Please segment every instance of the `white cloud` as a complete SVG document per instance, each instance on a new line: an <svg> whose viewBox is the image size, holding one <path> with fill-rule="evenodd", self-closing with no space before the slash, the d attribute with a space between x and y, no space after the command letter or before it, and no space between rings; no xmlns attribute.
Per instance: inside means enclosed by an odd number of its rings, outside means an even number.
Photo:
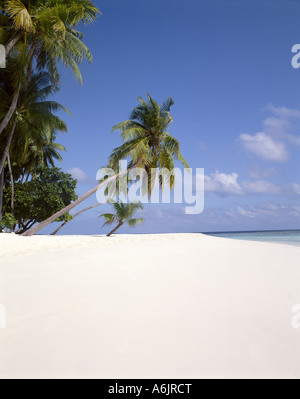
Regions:
<svg viewBox="0 0 300 399"><path fill-rule="evenodd" d="M271 117L266 119L263 122L264 127L267 134L278 139L282 139L285 140L290 143L299 146L300 144L300 137L290 133L288 133L289 130L292 126L289 120L282 118Z"/></svg>
<svg viewBox="0 0 300 399"><path fill-rule="evenodd" d="M288 108L288 107L281 106L283 107L275 107L274 105L270 104L266 107L266 109L271 111L274 114L280 117L287 118L294 117L296 117L300 118L300 110Z"/></svg>
<svg viewBox="0 0 300 399"><path fill-rule="evenodd" d="M256 164L252 166L251 170L248 171L248 175L253 179L257 179L259 180L263 179L267 179L278 175L279 173L277 169L275 168L269 168L261 167L260 165Z"/></svg>
<svg viewBox="0 0 300 399"><path fill-rule="evenodd" d="M279 137L285 136L286 131L290 128L291 124L288 120L283 118L278 118L273 116L268 118L267 118L263 121L263 125L266 132L271 135Z"/></svg>
<svg viewBox="0 0 300 399"><path fill-rule="evenodd" d="M78 182L83 183L81 182L85 182L89 179L88 178L87 174L80 169L76 167L74 167L70 169L69 168L68 173L71 174L74 179L78 180Z"/></svg>
<svg viewBox="0 0 300 399"><path fill-rule="evenodd" d="M213 192L223 197L234 195L259 194L265 194L278 195L282 194L282 189L278 186L270 182L263 180L244 181L240 183L238 180L240 176L236 173L227 174L217 171L209 176L205 176L205 191L209 192ZM300 191L300 185L299 188Z"/></svg>
<svg viewBox="0 0 300 399"><path fill-rule="evenodd" d="M288 132L294 127L292 122L296 119L300 120L300 110L287 108L288 107L276 107L271 104L266 108L274 114L270 117L264 120L263 123L266 133L278 139L283 139L295 145L300 146L300 137L294 134Z"/></svg>
<svg viewBox="0 0 300 399"><path fill-rule="evenodd" d="M300 137L290 134L286 134L282 137L284 138L292 144L299 146L300 146Z"/></svg>
<svg viewBox="0 0 300 399"><path fill-rule="evenodd" d="M293 184L292 187L295 194L300 195L300 185L298 184Z"/></svg>
<svg viewBox="0 0 300 399"><path fill-rule="evenodd" d="M241 142L244 148L251 153L266 161L281 162L288 162L290 153L289 155L288 147L292 145L296 146L300 146L300 137L296 129L299 129L300 114L300 110L286 107L276 107L270 103L264 110L267 110L271 115L262 121L264 131L252 135L245 133L239 136Z"/></svg>
<svg viewBox="0 0 300 399"><path fill-rule="evenodd" d="M205 190L208 191L217 193L222 196L235 195L243 195L243 190L237 181L239 176L235 173L228 174L217 172L205 177Z"/></svg>
<svg viewBox="0 0 300 399"><path fill-rule="evenodd" d="M255 135L250 135L245 133L240 135L240 139L244 147L249 151L255 154L259 157L263 159L268 161L281 162L287 162L289 159L289 154L286 147L285 142L276 140L266 134L262 132Z"/></svg>
<svg viewBox="0 0 300 399"><path fill-rule="evenodd" d="M265 181L245 181L244 183L243 181L243 186L248 193L265 194L271 194L278 195L281 193L281 189L273 183Z"/></svg>
<svg viewBox="0 0 300 399"><path fill-rule="evenodd" d="M245 208L239 207L237 208L237 212L239 215L251 218L254 218L255 217L255 213L252 212L244 209Z"/></svg>
<svg viewBox="0 0 300 399"><path fill-rule="evenodd" d="M289 220L292 221L296 217L300 217L300 207L293 205L279 204L273 203L267 202L269 203L264 203L252 205L248 207L244 208L240 206L234 211L239 215L249 218L255 218L261 220L266 220L270 221L275 220L281 220L285 221Z"/></svg>

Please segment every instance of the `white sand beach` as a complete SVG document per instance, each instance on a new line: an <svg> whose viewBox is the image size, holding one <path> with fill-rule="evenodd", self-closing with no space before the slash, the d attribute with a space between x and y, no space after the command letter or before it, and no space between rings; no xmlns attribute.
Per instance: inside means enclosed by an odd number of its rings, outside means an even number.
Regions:
<svg viewBox="0 0 300 399"><path fill-rule="evenodd" d="M0 329L0 378L260 378L300 378L300 331L292 328L292 307L300 302L300 247L276 244L235 241L204 236L199 234L117 236L109 239L101 236L74 236L21 238L13 235L0 234L0 304L5 306L7 317L6 329Z"/></svg>

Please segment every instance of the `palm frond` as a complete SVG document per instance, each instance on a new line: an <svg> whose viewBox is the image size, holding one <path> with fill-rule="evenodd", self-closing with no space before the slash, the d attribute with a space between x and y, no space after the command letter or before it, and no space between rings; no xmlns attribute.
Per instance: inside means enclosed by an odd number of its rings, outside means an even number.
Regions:
<svg viewBox="0 0 300 399"><path fill-rule="evenodd" d="M110 159L113 169L117 166L120 160L125 159L129 159L129 168L134 167L143 167L146 171L148 176L143 182L143 191L147 185L149 196L150 196L155 185L155 181L151 173L151 169L167 169L171 172L175 166L174 161L179 161L184 167L188 168L188 164L181 153L179 141L170 135L167 130L173 121L170 111L175 102L170 96L161 106L147 93L147 101L140 97L138 98L139 102L130 115L130 119L119 124L114 127L112 132L119 131L123 142L121 146L113 150ZM168 183L172 189L175 182L175 177L171 174ZM163 188L163 179L161 178L160 184Z"/></svg>
<svg viewBox="0 0 300 399"><path fill-rule="evenodd" d="M127 221L127 222L130 228L131 227L135 227L136 225L144 223L144 219L142 218L134 218L136 219L131 219Z"/></svg>
<svg viewBox="0 0 300 399"><path fill-rule="evenodd" d="M104 214L98 217L99 218L103 218L101 217L105 218L105 223L102 225L104 226L102 227L111 225L115 223L117 219L116 220L116 215L107 213L105 214Z"/></svg>

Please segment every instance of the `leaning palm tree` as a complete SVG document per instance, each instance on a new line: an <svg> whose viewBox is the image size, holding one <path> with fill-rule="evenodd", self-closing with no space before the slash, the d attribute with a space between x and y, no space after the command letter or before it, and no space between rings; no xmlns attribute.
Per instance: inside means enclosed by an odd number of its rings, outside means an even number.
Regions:
<svg viewBox="0 0 300 399"><path fill-rule="evenodd" d="M69 206L63 209L45 221L34 227L24 234L27 236L32 236L57 219L77 206L88 198L93 195L101 188L106 186L131 170L137 167L143 168L149 173L150 191L156 181L152 181L150 172L151 168L158 168L162 169L167 168L172 170L177 159L180 162L188 169L188 164L181 154L180 143L168 133L168 129L173 121L170 111L175 102L170 97L166 102L160 105L147 93L148 103L139 97L139 104L133 111L131 115L131 119L120 124L114 127L113 131L117 130L121 132L121 137L124 143L119 147L114 150L110 158L110 166L117 170L118 164L123 158L129 160L129 166L128 170L107 179L96 186ZM174 177L171 177L169 183L173 188L174 184Z"/></svg>
<svg viewBox="0 0 300 399"><path fill-rule="evenodd" d="M111 236L125 224L127 224L131 227L135 227L136 225L144 222L144 218L133 218L134 214L139 210L143 209L142 203L129 203L131 204L117 203L116 202L112 204L115 211L115 214L109 213L103 214L98 218L104 217L106 221L103 226L108 226L116 224L116 226L107 236L107 238Z"/></svg>
<svg viewBox="0 0 300 399"><path fill-rule="evenodd" d="M72 214L72 218L66 221L54 231L51 235L54 236L58 234L65 226L79 216L88 211L105 204L110 201L112 197L116 194L119 188L117 183L117 185L112 189L114 190L109 190L109 187L106 188L105 193L106 197L110 199L105 200L104 202L98 203L92 206L89 206L85 208L73 215ZM106 177L108 176L104 177L102 181L103 181L108 178Z"/></svg>
<svg viewBox="0 0 300 399"><path fill-rule="evenodd" d="M103 205L103 203L98 203L96 204L88 207L80 211L74 215L71 216L73 217L69 220L67 220L60 225L51 235L51 236L55 236L56 235L71 221L75 218L88 211L97 207L101 205Z"/></svg>

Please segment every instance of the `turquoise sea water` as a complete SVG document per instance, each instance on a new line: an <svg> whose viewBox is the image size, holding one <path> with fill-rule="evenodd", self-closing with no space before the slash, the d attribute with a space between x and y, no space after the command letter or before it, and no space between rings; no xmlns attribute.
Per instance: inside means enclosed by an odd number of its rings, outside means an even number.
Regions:
<svg viewBox="0 0 300 399"><path fill-rule="evenodd" d="M293 230L289 231L265 231L243 232L234 232L212 233L206 233L207 235L212 236L225 238L232 239L254 241L282 243L300 246L300 230Z"/></svg>

